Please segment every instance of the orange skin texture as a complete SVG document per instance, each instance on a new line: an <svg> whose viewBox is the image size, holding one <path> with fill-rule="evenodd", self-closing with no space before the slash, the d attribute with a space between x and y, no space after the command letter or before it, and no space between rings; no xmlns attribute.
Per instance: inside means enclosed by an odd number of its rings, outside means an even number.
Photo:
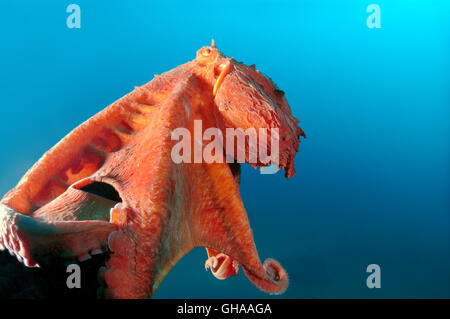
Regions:
<svg viewBox="0 0 450 319"><path fill-rule="evenodd" d="M117 101L76 128L43 156L1 201L0 216L0 248L6 248L28 266L43 264L52 258L69 258L83 260L94 254L108 251L110 258L99 273L104 286L101 292L107 298L150 298L170 270L182 257L195 247L207 247L208 258L205 266L220 280L237 273L239 265L255 286L268 293L282 293L288 286L287 272L274 259L269 259L262 265L256 249L246 212L239 191L239 165L223 163L174 163L171 158L171 149L178 142L171 139L171 132L177 128L187 128L193 133L194 120L202 120L203 131L210 127L218 127L225 133L226 128L279 128L280 160L278 166L285 169L287 178L294 175L294 159L303 132L297 125L299 121L293 117L284 95L272 82L253 67L248 67L225 56L212 45L199 50L195 59L155 78ZM84 187L95 182L105 183L114 187L120 196L121 202L83 191ZM253 166L263 166L267 164L259 162Z"/></svg>

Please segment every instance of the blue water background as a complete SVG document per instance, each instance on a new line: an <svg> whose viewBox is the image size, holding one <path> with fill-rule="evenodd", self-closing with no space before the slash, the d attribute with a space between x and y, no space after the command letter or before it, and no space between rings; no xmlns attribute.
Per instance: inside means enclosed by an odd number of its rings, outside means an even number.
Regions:
<svg viewBox="0 0 450 319"><path fill-rule="evenodd" d="M450 297L449 222L449 15L449 1L410 1L376 0L381 9L381 29L369 29L366 24L368 1L142 1L75 1L81 6L82 29L66 28L68 1L0 1L0 101L1 119L0 194L7 192L43 153L75 127L134 88L151 80L154 74L162 73L194 58L197 50L214 39L222 52L257 68L269 76L283 89L295 115L308 136L302 143L296 161L297 175L287 181L282 174L262 175L248 166L244 167L241 191L261 259L272 257L279 260L290 274L290 288L281 298L385 298ZM197 248L179 262L161 285L156 298L256 298L269 296L257 290L242 274L220 282L204 270L205 251ZM381 289L368 289L366 285L366 266L373 263L381 265Z"/></svg>

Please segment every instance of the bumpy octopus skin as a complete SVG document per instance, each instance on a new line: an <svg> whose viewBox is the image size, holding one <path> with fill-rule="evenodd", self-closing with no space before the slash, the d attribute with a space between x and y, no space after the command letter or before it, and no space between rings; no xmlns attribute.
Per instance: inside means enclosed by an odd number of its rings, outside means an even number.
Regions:
<svg viewBox="0 0 450 319"><path fill-rule="evenodd" d="M293 117L283 92L278 89L273 82L258 71L223 55L212 45L199 50L195 59L155 78L117 101L76 128L51 149L28 171L15 188L5 195L0 204L0 249L6 249L27 266L37 266L58 258L85 260L93 254L109 252L109 259L99 273L103 283L102 296L109 298L151 298L170 269L194 247L206 247L208 255L205 265L219 280L237 274L239 266L256 287L271 294L282 293L288 286L287 273L277 261L269 258L262 264L257 253L247 215L239 193L240 163L175 163L171 158L171 149L177 141L171 140L171 132L177 128L186 128L193 132L194 120L202 120L203 130L215 126L225 132L226 128L279 128L279 168L285 169L286 178L295 175L294 160L303 131L298 127L299 121ZM268 163L257 162L253 166L264 166ZM191 141L204 145L206 141ZM262 147L270 148L270 141Z"/></svg>

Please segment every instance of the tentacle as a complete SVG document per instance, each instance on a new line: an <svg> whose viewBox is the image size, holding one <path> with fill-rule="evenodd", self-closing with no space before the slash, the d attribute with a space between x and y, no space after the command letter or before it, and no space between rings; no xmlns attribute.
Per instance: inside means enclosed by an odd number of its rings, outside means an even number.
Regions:
<svg viewBox="0 0 450 319"><path fill-rule="evenodd" d="M117 228L108 222L109 209L116 203L77 190L70 186L101 171L104 164L131 141L133 135L138 133L151 119L155 109L165 99L179 78L179 74L184 72L185 65L169 72L140 87L112 104L75 129L45 154L22 178L16 187L6 194L0 203L0 248L6 248L20 260L30 265L35 264L47 254L47 258L62 257L85 259L94 253L104 250L109 233ZM106 222L95 221L74 222L78 220L95 220L95 218ZM37 220L20 214L33 215Z"/></svg>
<svg viewBox="0 0 450 319"><path fill-rule="evenodd" d="M110 258L107 262L107 267L100 272L100 278L107 285L100 293L107 298L147 298L152 296L161 282L176 262L193 247L187 237L189 233L182 227L187 224L184 219L185 208L184 204L189 195L183 192L187 190L182 180L179 166L173 164L170 151L175 143L171 138L172 129L186 126L188 100L200 87L195 77L189 75L177 85L172 94L155 113L154 119L144 131L134 153L128 155L134 159L124 163L128 170L133 172L144 171L146 174L134 174L127 179L124 192L133 195L124 198L124 202L115 206L111 212L111 220L118 225L119 229L111 234L109 240Z"/></svg>
<svg viewBox="0 0 450 319"><path fill-rule="evenodd" d="M41 220L49 222L64 221L72 221L95 220L109 221L110 217L110 211L117 202L88 192L69 187L66 191L51 202L34 212L32 216Z"/></svg>
<svg viewBox="0 0 450 319"><path fill-rule="evenodd" d="M19 260L29 267L50 262L53 258L60 257L64 258L84 260L91 255L106 251L107 238L112 231L116 229L116 226L107 222L96 221L53 222L51 223L45 222L20 213L4 205L0 205L0 240L2 247L7 249L11 254L16 256Z"/></svg>
<svg viewBox="0 0 450 319"><path fill-rule="evenodd" d="M125 229L121 229L114 232L109 236L108 243L111 258L106 263L106 267L102 267L99 271L99 280L102 285L98 291L99 297L127 299L142 298L148 297L147 292L150 285L149 282L150 278L146 278L142 285L136 285L136 266L135 262L136 256L136 247L135 242L132 238L132 234ZM138 288L141 287L142 291Z"/></svg>
<svg viewBox="0 0 450 319"><path fill-rule="evenodd" d="M205 264L205 270L211 269L212 274L218 279L222 280L228 278L230 275L233 276L237 275L239 268L239 263L235 260L228 256L213 249L206 248L208 256L208 258Z"/></svg>
<svg viewBox="0 0 450 319"><path fill-rule="evenodd" d="M199 246L207 247L227 256L223 261L229 261L233 260L239 263L250 280L260 289L269 293L281 293L287 288L288 280L286 272L279 263L272 259L268 259L263 265L259 258L245 209L239 194L238 187L232 172L227 164L215 163L201 167L203 168L190 173L197 178L192 181L202 180L202 187L194 184L193 189L205 189L204 193L199 191L193 201L203 203L200 210L195 212L191 220L192 233L195 237L194 242ZM229 269L219 267L218 272L219 277L227 277ZM210 198L210 194L214 194L215 198Z"/></svg>
<svg viewBox="0 0 450 319"><path fill-rule="evenodd" d="M262 277L251 270L245 266L242 266L243 270L245 274L253 284L261 290L268 293L273 294L281 294L287 289L289 281L287 273L280 263L273 259L269 258L264 262L263 267L267 274Z"/></svg>
<svg viewBox="0 0 450 319"><path fill-rule="evenodd" d="M0 202L24 214L29 214L56 198L66 190L72 184L91 175L100 169L109 154L116 152L129 143L131 136L144 127L149 120L150 116L160 103L165 100L179 78L179 74L183 72L188 65L183 65L155 79L143 86L136 89L115 102L76 128L42 156L40 160L24 175L15 188L9 191Z"/></svg>

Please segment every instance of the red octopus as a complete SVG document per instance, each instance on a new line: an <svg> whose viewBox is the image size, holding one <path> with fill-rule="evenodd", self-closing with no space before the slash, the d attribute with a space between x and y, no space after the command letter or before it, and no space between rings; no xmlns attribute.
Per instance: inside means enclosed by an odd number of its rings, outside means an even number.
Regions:
<svg viewBox="0 0 450 319"><path fill-rule="evenodd" d="M194 120L202 120L203 129L215 127L226 133L226 128L278 128L279 161L274 164L285 170L286 178L295 175L294 160L303 131L298 127L299 121L293 117L283 92L269 79L252 66L247 66L221 54L213 42L211 46L200 48L195 59L159 76L123 97L76 128L51 149L25 174L16 187L6 194L0 203L0 248L8 250L27 266L33 266L52 258L86 259L93 254L108 252L109 258L99 274L105 285L102 296L109 298L147 298L153 295L164 278L175 264L194 247L206 247L208 258L205 265L219 280L237 274L239 265L253 284L263 291L274 294L283 292L288 286L287 273L277 261L269 258L262 264L257 253L247 215L239 192L240 164L221 161L210 163L175 163L171 158L171 151L176 142L170 137L173 130L181 127L193 131ZM259 160L252 166L264 166L268 164ZM269 148L269 143L258 146Z"/></svg>

